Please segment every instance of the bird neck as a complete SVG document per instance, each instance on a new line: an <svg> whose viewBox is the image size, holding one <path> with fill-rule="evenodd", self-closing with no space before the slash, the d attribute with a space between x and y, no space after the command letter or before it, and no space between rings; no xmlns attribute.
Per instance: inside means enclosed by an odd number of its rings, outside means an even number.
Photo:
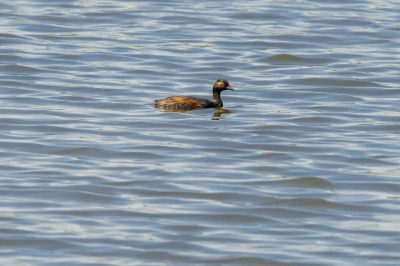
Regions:
<svg viewBox="0 0 400 266"><path fill-rule="evenodd" d="M213 89L213 99L216 103L219 108L223 107L223 102L222 102L220 94L221 94L221 91L216 89Z"/></svg>

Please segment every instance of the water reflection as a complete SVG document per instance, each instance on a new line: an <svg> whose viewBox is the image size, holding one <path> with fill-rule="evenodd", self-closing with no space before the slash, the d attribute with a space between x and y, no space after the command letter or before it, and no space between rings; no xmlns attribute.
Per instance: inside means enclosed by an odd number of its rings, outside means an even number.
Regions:
<svg viewBox="0 0 400 266"><path fill-rule="evenodd" d="M203 110L201 109L188 109L180 108L162 107L159 106L154 108L158 109L161 112L174 112L185 113L189 112ZM215 110L211 118L213 120L219 120L221 119L228 114L234 113L233 112L233 111L229 109L219 108L215 108Z"/></svg>
<svg viewBox="0 0 400 266"><path fill-rule="evenodd" d="M219 108L218 109L217 108L213 114L212 119L213 120L219 120L225 116L227 115L225 114L229 114L233 113L233 111L229 109Z"/></svg>

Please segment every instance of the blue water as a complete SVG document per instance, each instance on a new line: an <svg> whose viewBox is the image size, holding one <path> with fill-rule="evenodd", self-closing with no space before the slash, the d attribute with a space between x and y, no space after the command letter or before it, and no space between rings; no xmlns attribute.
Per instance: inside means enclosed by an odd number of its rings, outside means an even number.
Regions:
<svg viewBox="0 0 400 266"><path fill-rule="evenodd" d="M349 265L397 265L400 260L400 143L400 65L400 6L397 1L218 1L68 1L18 1L0 2L0 265ZM236 91L223 93L224 110L209 109L186 112L163 112L153 107L153 100L174 95L193 95L210 98L212 83L219 78L227 78Z"/></svg>

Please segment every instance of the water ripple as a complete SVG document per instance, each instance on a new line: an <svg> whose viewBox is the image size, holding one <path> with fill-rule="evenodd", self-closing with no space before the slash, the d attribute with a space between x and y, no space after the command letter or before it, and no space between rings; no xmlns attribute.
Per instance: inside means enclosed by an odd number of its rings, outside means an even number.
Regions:
<svg viewBox="0 0 400 266"><path fill-rule="evenodd" d="M0 227L1 265L358 265L397 265L400 258L398 250L399 186L399 66L398 3L394 0L338 3L334 1L234 1L229 3L182 1L18 1L0 3L0 159ZM184 112L161 112L153 107L153 99L177 95L195 95L212 98L212 83L219 78L227 78L236 91L223 95L225 109Z"/></svg>

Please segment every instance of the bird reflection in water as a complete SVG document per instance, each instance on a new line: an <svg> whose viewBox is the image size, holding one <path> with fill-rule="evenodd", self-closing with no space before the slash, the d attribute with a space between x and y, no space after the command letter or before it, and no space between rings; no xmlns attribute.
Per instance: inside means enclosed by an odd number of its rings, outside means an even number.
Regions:
<svg viewBox="0 0 400 266"><path fill-rule="evenodd" d="M233 111L229 109L220 108L216 108L211 118L213 120L219 120L223 118L225 116L229 114L233 113ZM158 110L162 112L174 112L185 113L195 111L188 109L188 110L177 108L173 108L157 107Z"/></svg>
<svg viewBox="0 0 400 266"><path fill-rule="evenodd" d="M212 120L219 120L228 114L234 113L233 112L233 111L228 109L218 108L220 109L216 109L212 117Z"/></svg>

